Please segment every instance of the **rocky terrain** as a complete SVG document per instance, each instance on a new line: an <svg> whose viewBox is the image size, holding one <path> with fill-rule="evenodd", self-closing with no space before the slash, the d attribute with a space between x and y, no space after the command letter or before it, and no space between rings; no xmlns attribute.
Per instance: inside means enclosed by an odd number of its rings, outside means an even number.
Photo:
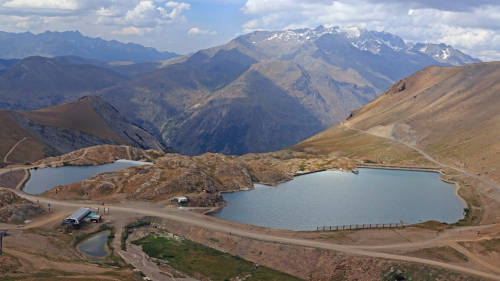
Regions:
<svg viewBox="0 0 500 281"><path fill-rule="evenodd" d="M0 132L1 143L0 150L1 162L9 163L35 161L48 156L53 156L71 152L86 147L103 144L126 145L147 149L153 149L161 151L171 151L166 146L150 133L126 120L116 109L98 97L84 97L77 101L34 111L0 111L0 117L2 121L2 128Z"/></svg>
<svg viewBox="0 0 500 281"><path fill-rule="evenodd" d="M6 189L0 189L0 222L5 223L21 223L26 220L31 219L35 217L45 213L45 211L37 205L18 196L14 193Z"/></svg>
<svg viewBox="0 0 500 281"><path fill-rule="evenodd" d="M151 161L155 164L133 167L118 171L97 175L90 179L69 185L56 187L46 192L44 196L61 199L89 199L102 201L133 200L159 201L169 199L175 196L184 195L189 196L191 206L215 206L222 203L219 193L252 189L255 182L272 185L291 179L298 174L325 169L340 169L349 170L355 167L355 163L347 158L329 157L314 158L304 153L286 151L264 154L251 154L243 156L231 156L209 153L193 157L177 154L166 154L154 151L144 151L139 149L114 146L97 146L58 157L45 159L35 163L38 167L70 165L92 165L112 162L117 159L127 159Z"/></svg>
<svg viewBox="0 0 500 281"><path fill-rule="evenodd" d="M107 145L99 145L73 151L69 153L53 157L50 157L42 159L32 164L40 168L49 167L58 167L66 165L73 166L80 166L99 165L113 162L120 159L125 159L137 161L153 162L156 159L166 154L160 151L150 150L146 151L135 147Z"/></svg>

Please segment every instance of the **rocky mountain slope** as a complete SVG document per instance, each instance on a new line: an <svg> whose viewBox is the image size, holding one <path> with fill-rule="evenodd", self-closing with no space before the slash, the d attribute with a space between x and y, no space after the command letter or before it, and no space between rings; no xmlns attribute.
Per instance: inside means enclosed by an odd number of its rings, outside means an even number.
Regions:
<svg viewBox="0 0 500 281"><path fill-rule="evenodd" d="M4 189L0 189L0 222L5 223L21 223L26 220L31 219L46 212L43 209L36 205L31 202L21 198L11 191Z"/></svg>
<svg viewBox="0 0 500 281"><path fill-rule="evenodd" d="M341 151L362 156L367 160L380 162L380 157L389 163L400 158L406 158L408 154L400 154L388 155L386 148L395 145L382 146L386 140L393 140L416 147L441 162L467 171L495 182L500 183L500 100L500 62L490 62L457 67L429 67L398 82L380 97L358 110L343 124L335 126L317 135L294 147L296 149L313 153L326 154Z"/></svg>
<svg viewBox="0 0 500 281"><path fill-rule="evenodd" d="M47 156L52 156L70 152L85 147L103 144L115 144L133 146L146 149L153 149L161 151L169 151L166 147L148 132L141 128L128 122L116 109L98 97L84 97L77 101L34 111L0 111L0 117L2 124L0 131L1 144L0 149L0 156L3 162L21 162L38 160Z"/></svg>
<svg viewBox="0 0 500 281"><path fill-rule="evenodd" d="M400 38L391 34L363 30L319 27L313 30L307 29L272 32L256 32L241 36L222 46L201 51L191 55L175 58L165 62L162 68L121 85L102 90L101 96L122 111L130 112L129 118L163 137L165 142L185 154L200 154L208 151L235 154L272 151L294 144L323 130L347 117L351 111L365 104L376 97L396 81L426 66L437 65L467 64L476 60L446 45L420 44L407 44Z"/></svg>
<svg viewBox="0 0 500 281"><path fill-rule="evenodd" d="M168 59L177 55L169 52L161 52L153 48L131 43L123 43L114 40L110 41L104 40L100 38L94 38L83 36L79 31L55 32L48 31L40 34L34 34L29 32L23 33L16 33L0 32L0 57L5 59L18 58L23 58L31 56L44 56L48 57L67 56L78 56L107 62L114 61L149 62Z"/></svg>

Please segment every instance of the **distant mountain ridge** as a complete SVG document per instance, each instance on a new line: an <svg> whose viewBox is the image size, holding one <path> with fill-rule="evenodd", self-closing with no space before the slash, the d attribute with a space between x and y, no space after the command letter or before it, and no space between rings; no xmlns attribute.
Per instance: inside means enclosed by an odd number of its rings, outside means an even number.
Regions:
<svg viewBox="0 0 500 281"><path fill-rule="evenodd" d="M345 38L351 45L360 50L369 52L373 54L381 54L390 50L397 52L409 54L423 54L428 56L440 63L458 66L473 63L480 62L480 60L472 57L448 45L442 43L438 44L428 43L406 43L403 39L398 36L385 32L372 31L356 27L328 27L320 26L315 29L301 29L270 32L257 32L247 35L258 40L250 42L257 45L266 41L282 42L283 43L302 44L307 42L316 40L326 35L339 35Z"/></svg>
<svg viewBox="0 0 500 281"><path fill-rule="evenodd" d="M442 44L411 44L392 34L354 28L320 27L313 29L305 29L281 31L259 31L240 36L224 45L159 62L141 63L107 62L71 55L53 58L30 57L17 62L1 61L6 68L0 71L0 108L31 110L67 102L88 95L98 95L122 112L126 113L126 118L158 136L168 145L182 153L191 155L213 152L232 154L275 151L297 143L343 120L354 110L368 103L400 79L431 65L449 66L467 64L477 60L449 46Z"/></svg>
<svg viewBox="0 0 500 281"><path fill-rule="evenodd" d="M72 101L84 96L95 94L98 90L116 85L125 81L125 77L111 70L88 64L73 64L62 62L57 59L41 57L29 57L18 61L14 64L0 71L0 109L32 110L56 105L65 102Z"/></svg>
<svg viewBox="0 0 500 281"><path fill-rule="evenodd" d="M29 32L23 33L0 32L0 58L5 59L18 59L33 56L58 57L59 56L75 56L107 62L112 61L146 62L164 60L177 56L177 54L169 52L161 52L153 48L133 43L124 43L114 40L109 41L98 38L94 38L83 36L79 31L53 32L49 31L38 34L34 34Z"/></svg>

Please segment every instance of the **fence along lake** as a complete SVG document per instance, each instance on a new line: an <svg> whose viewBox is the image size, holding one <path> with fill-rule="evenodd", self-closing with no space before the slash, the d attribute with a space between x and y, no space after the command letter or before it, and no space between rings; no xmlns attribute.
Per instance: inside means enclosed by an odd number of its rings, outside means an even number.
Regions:
<svg viewBox="0 0 500 281"><path fill-rule="evenodd" d="M126 160L118 160L112 163L94 166L67 166L52 168L30 169L30 178L25 184L23 189L26 193L33 194L40 194L56 186L69 184L81 181L92 177L97 174L115 171L130 167L152 164L153 163L145 162Z"/></svg>
<svg viewBox="0 0 500 281"><path fill-rule="evenodd" d="M433 220L449 223L454 223L463 217L464 202L456 195L455 185L440 181L440 173L430 172L374 169L361 168L358 175L339 171L328 171L299 176L288 182L280 184L276 187L272 187L256 184L254 190L223 194L224 198L227 202L227 206L212 216L241 223L278 229L299 230L315 230L319 226L330 226L360 224L404 223L410 224Z"/></svg>

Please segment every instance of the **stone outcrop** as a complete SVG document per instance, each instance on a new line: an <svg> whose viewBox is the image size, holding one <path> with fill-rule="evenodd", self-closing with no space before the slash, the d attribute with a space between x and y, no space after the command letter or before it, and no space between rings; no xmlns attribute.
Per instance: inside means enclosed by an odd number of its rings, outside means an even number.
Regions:
<svg viewBox="0 0 500 281"><path fill-rule="evenodd" d="M131 158L127 153L127 148L120 146L99 146L90 148L85 151L77 151L67 155L42 160L37 164L50 166L67 165L93 165L112 162L117 159L148 160L155 164L128 168L118 171L96 175L90 179L77 183L56 187L46 192L44 196L62 199L88 199L102 201L131 200L162 201L181 195L186 196L190 199L190 206L206 207L219 205L223 202L220 197L220 193L252 189L254 183L273 185L284 181L291 180L294 176L314 171L329 169L343 169L348 170L354 168L354 162L346 158L338 158L333 155L319 158L313 158L303 152L282 151L265 154L251 154L243 156L231 156L209 153L193 157L177 154L165 154L154 151L145 151L133 148L128 148Z"/></svg>
<svg viewBox="0 0 500 281"><path fill-rule="evenodd" d="M4 189L0 189L0 222L5 223L21 223L26 220L45 213L45 211L38 206L29 201L23 199L11 191Z"/></svg>

